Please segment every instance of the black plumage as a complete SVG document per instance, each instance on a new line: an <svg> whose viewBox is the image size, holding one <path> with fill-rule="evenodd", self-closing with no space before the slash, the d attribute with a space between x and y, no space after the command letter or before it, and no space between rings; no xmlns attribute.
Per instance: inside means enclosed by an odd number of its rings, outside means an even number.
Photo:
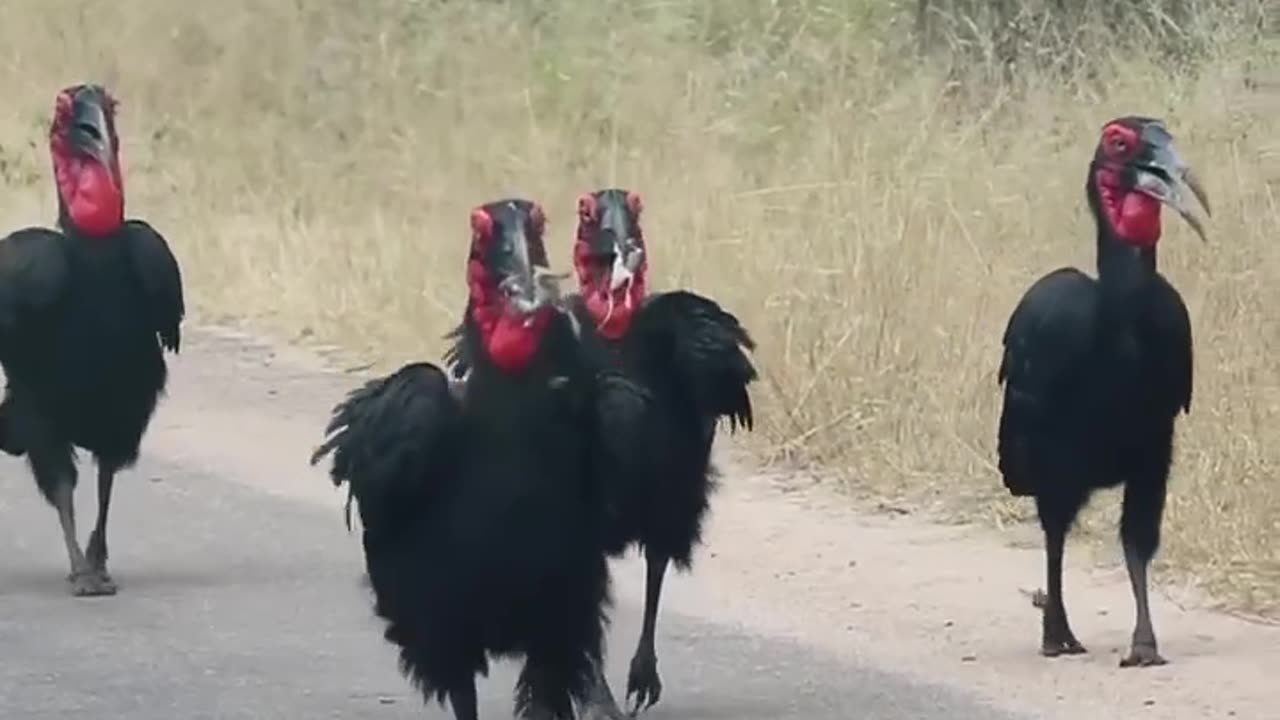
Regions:
<svg viewBox="0 0 1280 720"><path fill-rule="evenodd" d="M555 720L573 718L572 703L583 699L601 655L609 585L602 526L612 502L612 483L635 458L629 444L647 404L646 393L603 365L603 359L579 341L575 325L544 285L540 209L529 201L492 202L477 211L469 273L470 295L460 341L473 362L464 393L455 393L442 370L428 363L415 363L363 386L338 405L326 431L331 437L313 454L312 463L332 452L334 484L348 483L362 520L365 558L377 614L387 622L385 638L400 648L401 667L427 698L447 699L459 720L477 718L475 674L487 674L488 656L524 655L516 690L516 713L522 717Z"/></svg>
<svg viewBox="0 0 1280 720"><path fill-rule="evenodd" d="M1085 191L1097 223L1097 280L1073 268L1060 268L1037 281L1017 304L1003 336L1004 352L998 376L1005 386L998 435L999 466L1005 486L1014 496L1034 496L1046 540L1048 591L1044 599L1042 653L1047 656L1085 652L1069 627L1061 587L1064 540L1080 509L1096 489L1125 485L1120 533L1138 610L1132 649L1122 662L1124 666L1162 664L1149 614L1146 572L1158 546L1177 415L1190 410L1193 373L1192 335L1188 312L1178 292L1156 271L1156 245L1160 236L1160 202L1173 206L1203 232L1183 201L1182 188L1190 188L1205 203L1202 189L1174 152L1167 132L1158 120L1129 117L1108 122L1089 170Z"/></svg>
<svg viewBox="0 0 1280 720"><path fill-rule="evenodd" d="M693 550L701 540L703 521L716 480L710 456L718 419L727 419L731 428L752 428L753 413L748 386L758 375L745 351L756 346L737 318L706 297L682 290L646 295L647 263L640 223L641 204L637 195L620 189L606 189L582 197L574 255L580 288L569 302L588 339L603 346L617 369L651 393L654 405L637 441L644 449L645 464L617 477L617 502L607 534L610 552L617 554L636 544L646 557L646 596L641 636L629 670L627 691L637 709L657 703L663 689L656 665L655 628L664 576L670 562L685 571L691 567ZM592 700L597 710L607 713L619 712L603 675L598 674ZM464 346L455 345L444 356L457 375L465 374L470 364Z"/></svg>
<svg viewBox="0 0 1280 720"><path fill-rule="evenodd" d="M0 449L14 456L26 456L43 496L57 509L70 562L72 591L79 595L114 594L115 585L107 570L106 524L115 474L136 462L142 438L166 384L167 372L163 349L178 352L184 307L181 271L164 238L143 220L123 220L123 195L118 163L113 100L101 86L70 87L58 96L51 132L51 146L58 183L61 231L27 227L0 240L0 362L6 375L6 393L0 407ZM98 514L86 551L81 550L77 537L72 496L77 481L75 446L91 452L98 466Z"/></svg>

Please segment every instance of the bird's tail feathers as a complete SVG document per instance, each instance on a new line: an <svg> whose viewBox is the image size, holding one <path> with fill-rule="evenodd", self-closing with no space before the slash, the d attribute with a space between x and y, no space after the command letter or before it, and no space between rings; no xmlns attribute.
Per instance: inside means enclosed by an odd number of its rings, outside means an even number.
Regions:
<svg viewBox="0 0 1280 720"><path fill-rule="evenodd" d="M1036 480L1031 461L1031 442L1034 419L1034 401L1011 386L1006 386L998 433L998 465L1005 487L1014 497L1035 496L1037 489Z"/></svg>

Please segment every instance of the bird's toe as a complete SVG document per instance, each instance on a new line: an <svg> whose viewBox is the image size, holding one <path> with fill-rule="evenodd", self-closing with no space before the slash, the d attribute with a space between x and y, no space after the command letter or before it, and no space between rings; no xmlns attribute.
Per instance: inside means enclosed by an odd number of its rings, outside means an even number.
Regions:
<svg viewBox="0 0 1280 720"><path fill-rule="evenodd" d="M88 570L71 575L69 581L71 594L76 597L95 597L116 595L117 587L107 573L94 570Z"/></svg>
<svg viewBox="0 0 1280 720"><path fill-rule="evenodd" d="M1153 667L1168 664L1167 660L1160 655L1154 645L1140 644L1135 644L1128 655L1120 660L1119 666L1123 668L1140 667Z"/></svg>
<svg viewBox="0 0 1280 720"><path fill-rule="evenodd" d="M1066 655L1077 655L1087 653L1087 649L1077 640L1072 636L1068 636L1064 638L1046 638L1042 643L1041 654L1045 657L1051 658Z"/></svg>
<svg viewBox="0 0 1280 720"><path fill-rule="evenodd" d="M657 668L656 657L650 654L638 654L632 661L628 679L627 695L633 716L651 707L659 701L663 687Z"/></svg>

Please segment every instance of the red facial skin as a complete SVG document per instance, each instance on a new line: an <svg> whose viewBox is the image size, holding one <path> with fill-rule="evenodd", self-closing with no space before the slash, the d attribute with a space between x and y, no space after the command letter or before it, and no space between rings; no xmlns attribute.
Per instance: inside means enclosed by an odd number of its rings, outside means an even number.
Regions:
<svg viewBox="0 0 1280 720"><path fill-rule="evenodd" d="M79 232L89 237L106 237L119 229L124 220L124 192L118 150L109 168L96 159L75 149L67 138L71 123L73 97L77 87L64 90L57 96L50 136L50 146L57 188L71 221ZM113 118L117 102L110 98L106 112ZM112 128L112 148L119 148L118 140Z"/></svg>
<svg viewBox="0 0 1280 720"><path fill-rule="evenodd" d="M494 239L494 222L484 208L477 208L471 212L472 243L467 268L467 279L470 301L470 316L477 326L486 351L493 364L504 372L513 373L524 369L535 355L542 335L552 319L554 309L550 307L541 308L532 317L518 315L508 308L506 300L498 290L498 280L489 270L484 260ZM540 208L534 210L535 231L540 238L544 221Z"/></svg>
<svg viewBox="0 0 1280 720"><path fill-rule="evenodd" d="M580 197L578 203L579 222L573 255L573 261L579 284L579 290L588 311L596 321L598 332L607 339L616 340L625 335L646 293L647 257L643 257L629 285L619 288L612 293L612 306L610 302L611 264L601 264L593 255L592 234L599 221L599 210L595 195L587 194ZM637 193L628 192L626 199L627 207L636 226L637 240L644 249L643 238L638 225L643 203Z"/></svg>
<svg viewBox="0 0 1280 720"><path fill-rule="evenodd" d="M1094 173L1103 211L1117 238L1125 243L1142 248L1154 247L1161 237L1161 204L1159 200L1135 189L1125 187L1121 180L1124 165L1140 151L1140 140L1138 131L1124 124L1114 123L1103 128L1101 147L1104 159Z"/></svg>

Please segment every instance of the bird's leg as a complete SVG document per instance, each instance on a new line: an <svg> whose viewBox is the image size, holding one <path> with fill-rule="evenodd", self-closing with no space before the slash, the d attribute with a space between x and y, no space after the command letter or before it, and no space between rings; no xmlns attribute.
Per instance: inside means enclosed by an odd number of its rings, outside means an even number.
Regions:
<svg viewBox="0 0 1280 720"><path fill-rule="evenodd" d="M574 699L570 692L572 672L568 668L578 663L557 659L560 653L545 653L531 647L526 654L526 661L516 681L514 717L524 720L572 720L574 716Z"/></svg>
<svg viewBox="0 0 1280 720"><path fill-rule="evenodd" d="M629 716L619 706L613 696L604 672L603 662L593 662L591 670L591 684L585 701L580 709L581 720L623 720Z"/></svg>
<svg viewBox="0 0 1280 720"><path fill-rule="evenodd" d="M52 499L57 513L69 560L70 569L69 580L87 571L90 567L80 546L77 535L74 505L74 488L71 483L64 480L59 482L53 493Z"/></svg>
<svg viewBox="0 0 1280 720"><path fill-rule="evenodd" d="M74 484L68 480L64 479L59 481L52 493L53 502L57 511L69 560L70 570L69 580L72 594L78 596L98 596L114 594L116 588L108 582L104 582L90 564L80 547L77 536L74 507Z"/></svg>
<svg viewBox="0 0 1280 720"><path fill-rule="evenodd" d="M1045 532L1047 569L1047 596L1044 603L1041 654L1047 657L1055 657L1065 654L1081 654L1087 651L1075 637L1069 625L1062 592L1062 569L1066 532L1074 516L1074 509L1067 518L1060 504L1040 498L1038 502L1042 526Z"/></svg>
<svg viewBox="0 0 1280 720"><path fill-rule="evenodd" d="M642 629L637 648L631 662L628 679L627 695L629 702L634 694L633 714L652 706L659 701L662 691L662 684L658 673L655 645L656 624L665 573L669 562L668 556L646 547L646 587Z"/></svg>
<svg viewBox="0 0 1280 720"><path fill-rule="evenodd" d="M455 720L478 720L478 708L477 693L474 676L450 689L448 695L450 704Z"/></svg>
<svg viewBox="0 0 1280 720"><path fill-rule="evenodd" d="M106 584L112 582L106 567L108 556L106 537L107 531L107 519L111 500L115 471L112 467L99 465L98 470L98 510L95 528L91 533L86 551L87 560Z"/></svg>
<svg viewBox="0 0 1280 720"><path fill-rule="evenodd" d="M1142 483L1131 480L1126 486L1121 523L1121 535L1126 565L1135 601L1136 617L1130 653L1120 661L1120 667L1139 667L1163 665L1167 662L1159 653L1150 615L1147 572L1150 561L1158 548L1164 499L1164 483Z"/></svg>

